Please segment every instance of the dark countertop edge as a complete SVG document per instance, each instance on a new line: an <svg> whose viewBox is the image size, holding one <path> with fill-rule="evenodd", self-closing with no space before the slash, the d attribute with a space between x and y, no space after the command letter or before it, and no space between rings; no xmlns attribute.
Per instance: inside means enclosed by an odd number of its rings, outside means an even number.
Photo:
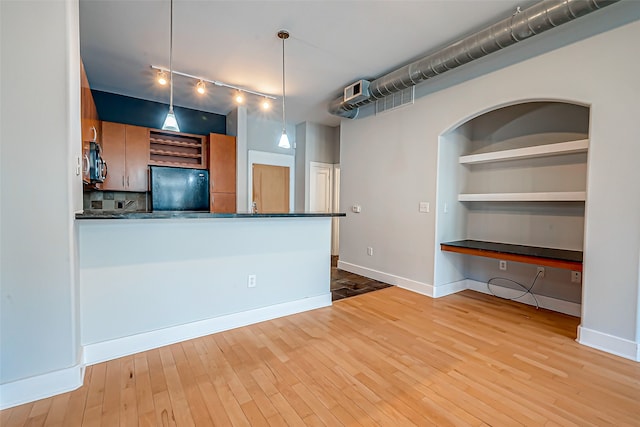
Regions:
<svg viewBox="0 0 640 427"><path fill-rule="evenodd" d="M80 220L130 219L200 219L223 218L291 218L343 217L347 215L344 213L306 213L302 212L280 213L259 213L255 214L249 213L221 213L199 212L164 211L158 212L103 213L76 213L75 219Z"/></svg>
<svg viewBox="0 0 640 427"><path fill-rule="evenodd" d="M527 256L574 262L583 262L583 251L570 250L521 245L472 240L458 240L460 241L442 242L442 245L473 249L481 251L485 251Z"/></svg>

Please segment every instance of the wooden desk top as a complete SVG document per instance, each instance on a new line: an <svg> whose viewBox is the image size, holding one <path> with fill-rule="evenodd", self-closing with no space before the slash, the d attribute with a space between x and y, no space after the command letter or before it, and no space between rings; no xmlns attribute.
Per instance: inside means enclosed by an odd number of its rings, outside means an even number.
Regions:
<svg viewBox="0 0 640 427"><path fill-rule="evenodd" d="M582 271L583 252L570 250L510 244L472 240L461 240L457 241L441 243L441 250L471 255L532 264L557 268L568 269L574 271Z"/></svg>

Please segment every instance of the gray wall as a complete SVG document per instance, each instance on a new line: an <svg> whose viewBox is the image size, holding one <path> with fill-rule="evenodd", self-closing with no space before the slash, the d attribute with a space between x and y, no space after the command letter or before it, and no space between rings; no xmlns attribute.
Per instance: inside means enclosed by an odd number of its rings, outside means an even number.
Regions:
<svg viewBox="0 0 640 427"><path fill-rule="evenodd" d="M296 150L296 202L295 209L301 211L309 209L309 196L308 192L309 184L309 167L310 162L318 162L332 164L336 164L340 162L340 138L339 127L332 127L310 122L303 122L296 126L297 149Z"/></svg>
<svg viewBox="0 0 640 427"><path fill-rule="evenodd" d="M455 276L458 264L441 262L439 243L434 237L438 222L447 215L440 203L428 214L418 214L418 202L438 200L438 147L440 136L472 118L501 106L534 100L561 100L590 106L590 144L588 161L586 215L584 240L585 258L583 280L581 332L588 332L589 344L634 357L640 333L637 329L640 243L640 197L638 186L629 185L640 181L637 160L640 156L637 95L640 91L640 58L632 41L640 38L640 2L622 2L544 34L484 60L473 63L458 72L452 71L416 89L418 96L414 105L376 116L363 113L361 119L341 121L341 161L342 171L341 206L362 205L362 213L349 215L341 222L340 243L340 260L356 265L363 271L384 273L392 280L409 282L427 291L448 283L434 281ZM366 256L366 246L375 246L373 256ZM610 67L624 58L624 66ZM620 347L612 349L611 341Z"/></svg>

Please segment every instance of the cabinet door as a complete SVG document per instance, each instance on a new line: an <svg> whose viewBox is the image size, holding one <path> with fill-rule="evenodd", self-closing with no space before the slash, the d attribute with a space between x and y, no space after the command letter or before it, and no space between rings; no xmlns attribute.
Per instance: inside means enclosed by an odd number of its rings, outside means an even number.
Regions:
<svg viewBox="0 0 640 427"><path fill-rule="evenodd" d="M219 193L215 192L211 193L210 206L211 212L218 213L236 213L236 193Z"/></svg>
<svg viewBox="0 0 640 427"><path fill-rule="evenodd" d="M217 193L236 193L236 139L232 136L217 134L210 134L209 146L210 178L211 191Z"/></svg>
<svg viewBox="0 0 640 427"><path fill-rule="evenodd" d="M144 192L148 191L148 178L149 150L149 128L127 125L125 133L126 133L125 160L126 172L125 187L127 191L133 191Z"/></svg>
<svg viewBox="0 0 640 427"><path fill-rule="evenodd" d="M102 156L107 166L107 176L102 186L102 190L121 191L125 190L125 156L126 134L124 124L108 122L103 122L102 127Z"/></svg>

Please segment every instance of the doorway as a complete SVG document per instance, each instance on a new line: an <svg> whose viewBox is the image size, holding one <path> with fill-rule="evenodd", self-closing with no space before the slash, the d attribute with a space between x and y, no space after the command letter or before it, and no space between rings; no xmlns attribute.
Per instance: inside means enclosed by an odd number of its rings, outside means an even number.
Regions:
<svg viewBox="0 0 640 427"><path fill-rule="evenodd" d="M260 200L256 202L258 213L286 213L294 211L294 183L295 161L294 156L276 153L264 152L262 151L248 150L247 175L247 191L246 195L247 205L247 211L251 211L252 204L257 196L261 199L267 197L276 203L275 207L270 200ZM268 192L272 191L274 187L278 187L276 193L280 193L280 196L262 194L263 191ZM260 165L257 170L261 177L259 180L254 179L254 165ZM254 183L262 188L254 191ZM279 169L271 169L268 167L282 167Z"/></svg>
<svg viewBox="0 0 640 427"><path fill-rule="evenodd" d="M309 212L317 212L330 213L339 211L339 199L340 165L317 162L310 162L309 167ZM339 218L332 218L332 233L331 252L332 256L337 256L339 252Z"/></svg>
<svg viewBox="0 0 640 427"><path fill-rule="evenodd" d="M290 172L289 167L269 165L255 163L252 166L252 199L257 213L278 213L289 212L289 206Z"/></svg>

